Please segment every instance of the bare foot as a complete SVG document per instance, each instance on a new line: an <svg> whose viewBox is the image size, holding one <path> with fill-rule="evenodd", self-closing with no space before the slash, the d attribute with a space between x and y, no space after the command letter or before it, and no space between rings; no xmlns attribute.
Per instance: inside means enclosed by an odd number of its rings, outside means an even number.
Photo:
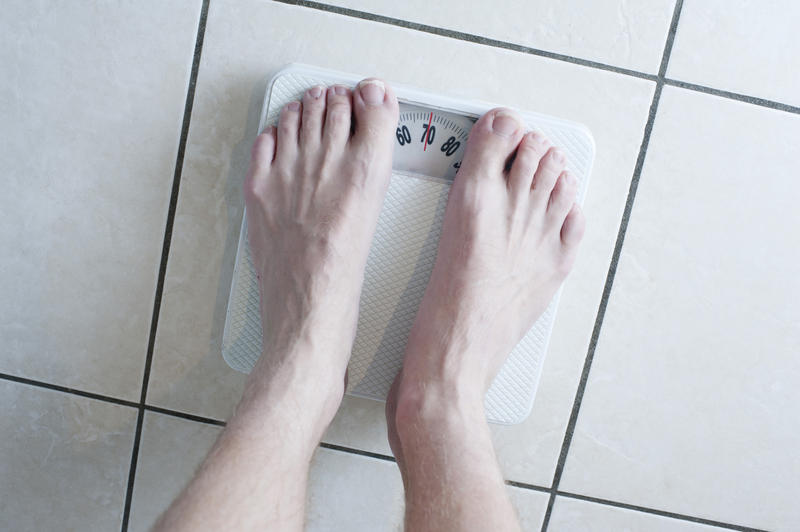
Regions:
<svg viewBox="0 0 800 532"><path fill-rule="evenodd" d="M539 317L570 270L584 230L584 216L575 201L578 181L566 171L564 155L539 133L526 133L518 119L512 112L498 108L485 115L473 126L462 166L454 182L448 201L436 262L407 345L404 365L393 386L387 405L391 445L403 467L403 425L417 424L421 415L438 416L443 406L483 416L483 397L508 354Z"/></svg>
<svg viewBox="0 0 800 532"><path fill-rule="evenodd" d="M345 371L355 333L359 300L366 259L390 176L398 105L392 90L377 79L364 80L355 91L342 86L308 89L301 102L291 102L282 110L278 126L267 129L255 142L245 188L249 240L259 281L265 348L250 381L272 377L271 386L279 386L273 375L283 372L297 374L330 403L324 416L332 416L342 397Z"/></svg>

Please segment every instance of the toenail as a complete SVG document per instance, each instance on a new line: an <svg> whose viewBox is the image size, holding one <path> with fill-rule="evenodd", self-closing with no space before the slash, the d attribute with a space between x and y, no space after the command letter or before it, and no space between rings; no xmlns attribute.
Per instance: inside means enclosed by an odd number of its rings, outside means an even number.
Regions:
<svg viewBox="0 0 800 532"><path fill-rule="evenodd" d="M334 86L334 93L337 95L346 95L347 91L346 87L340 86Z"/></svg>
<svg viewBox="0 0 800 532"><path fill-rule="evenodd" d="M561 164L565 162L565 157L562 151L558 149L557 149L552 152L552 154L553 160L557 163Z"/></svg>
<svg viewBox="0 0 800 532"><path fill-rule="evenodd" d="M534 131L529 134L529 135L534 144L540 146L545 144L545 138L541 133Z"/></svg>
<svg viewBox="0 0 800 532"><path fill-rule="evenodd" d="M494 133L504 137L510 137L519 129L520 125L515 115L504 111L500 111L495 114L492 124L492 129Z"/></svg>
<svg viewBox="0 0 800 532"><path fill-rule="evenodd" d="M300 103L298 102L289 102L291 103L287 104L286 108L291 111L299 111L300 109Z"/></svg>
<svg viewBox="0 0 800 532"><path fill-rule="evenodd" d="M320 98L322 94L322 88L318 86L315 86L308 90L308 95L313 98L316 99Z"/></svg>
<svg viewBox="0 0 800 532"><path fill-rule="evenodd" d="M385 85L381 80L367 80L361 81L358 85L363 99L367 105L375 106L383 103L385 94Z"/></svg>
<svg viewBox="0 0 800 532"><path fill-rule="evenodd" d="M569 172L565 172L565 175L566 183L571 186L577 186L578 182L576 177L573 173Z"/></svg>

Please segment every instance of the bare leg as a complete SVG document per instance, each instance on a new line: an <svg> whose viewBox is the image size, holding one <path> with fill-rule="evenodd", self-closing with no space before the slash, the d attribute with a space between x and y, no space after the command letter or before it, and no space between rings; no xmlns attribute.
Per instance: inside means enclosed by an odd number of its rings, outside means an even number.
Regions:
<svg viewBox="0 0 800 532"><path fill-rule="evenodd" d="M345 371L355 333L359 299L366 258L389 179L398 105L390 88L371 80L354 91L341 87L311 89L300 102L290 103L282 112L278 126L261 134L255 142L245 188L250 243L259 279L265 348L248 381L236 412L195 477L156 525L156 530L302 530L308 469L312 455L341 401Z"/></svg>
<svg viewBox="0 0 800 532"><path fill-rule="evenodd" d="M564 156L539 134L525 134L517 118L508 111L494 110L478 120L471 133L463 163L452 187L434 269L408 341L403 370L396 379L386 406L391 446L397 458L406 488L406 522L408 531L477 530L516 530L520 527L505 490L503 479L496 461L483 406L484 395L506 357L543 311L571 268L584 227L583 214L574 202L577 183L574 177L564 171Z"/></svg>

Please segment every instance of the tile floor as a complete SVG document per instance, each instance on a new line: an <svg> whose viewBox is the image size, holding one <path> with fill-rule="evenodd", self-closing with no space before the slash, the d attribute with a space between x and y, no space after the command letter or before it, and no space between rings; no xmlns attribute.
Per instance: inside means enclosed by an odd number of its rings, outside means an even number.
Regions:
<svg viewBox="0 0 800 532"><path fill-rule="evenodd" d="M595 134L597 157L585 208L589 225L578 263L566 286L533 412L523 424L493 429L498 456L526 530L800 530L800 418L792 407L800 401L800 210L800 43L795 32L800 6L789 0L651 0L647 2L491 2L464 9L463 2L274 2L263 0L191 0L74 4L8 1L0 25L0 107L2 111L0 261L0 395L0 530L146 530L190 476L239 398L244 378L224 365L219 349L242 207L239 191L267 78L283 63L299 62L376 75L423 88L553 114L586 123ZM309 530L395 530L402 525L402 487L387 445L381 404L347 397L316 458L311 481Z"/></svg>

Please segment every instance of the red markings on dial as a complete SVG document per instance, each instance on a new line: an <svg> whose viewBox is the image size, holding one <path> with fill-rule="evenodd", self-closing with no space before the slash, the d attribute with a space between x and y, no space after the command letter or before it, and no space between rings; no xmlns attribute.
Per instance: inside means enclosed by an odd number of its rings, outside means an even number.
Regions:
<svg viewBox="0 0 800 532"><path fill-rule="evenodd" d="M425 152L428 144L428 139L430 136L430 129L432 121L433 112L430 113L430 114L428 126L426 129L425 141L423 149Z"/></svg>

